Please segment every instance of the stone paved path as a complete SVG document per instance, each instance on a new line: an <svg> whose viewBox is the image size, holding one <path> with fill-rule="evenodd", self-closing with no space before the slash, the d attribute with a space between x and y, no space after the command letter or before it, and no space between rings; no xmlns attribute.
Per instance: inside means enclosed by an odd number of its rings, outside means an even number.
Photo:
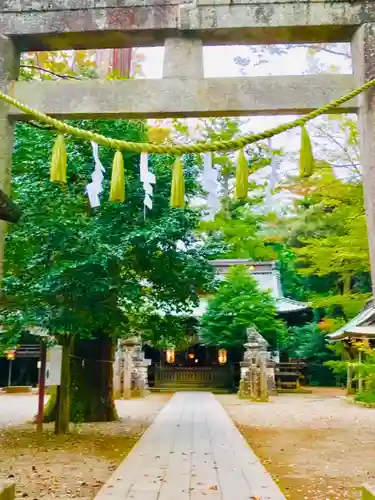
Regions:
<svg viewBox="0 0 375 500"><path fill-rule="evenodd" d="M177 393L162 410L134 448L96 497L96 500L235 500L281 500L285 498L245 441L223 408L211 393L191 393Z"/></svg>

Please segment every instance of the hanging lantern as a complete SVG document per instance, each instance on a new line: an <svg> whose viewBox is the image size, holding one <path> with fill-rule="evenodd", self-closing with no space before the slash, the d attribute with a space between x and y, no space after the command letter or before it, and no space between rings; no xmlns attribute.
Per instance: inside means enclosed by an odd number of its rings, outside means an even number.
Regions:
<svg viewBox="0 0 375 500"><path fill-rule="evenodd" d="M166 359L167 363L174 363L175 361L175 353L174 349L168 349L166 352Z"/></svg>
<svg viewBox="0 0 375 500"><path fill-rule="evenodd" d="M218 361L221 365L226 363L227 361L227 351L224 349L219 349L218 354Z"/></svg>
<svg viewBox="0 0 375 500"><path fill-rule="evenodd" d="M195 358L195 354L193 353L189 353L188 356L189 359L194 359Z"/></svg>
<svg viewBox="0 0 375 500"><path fill-rule="evenodd" d="M6 355L8 360L14 360L16 356L16 351L14 350L11 350L7 351Z"/></svg>

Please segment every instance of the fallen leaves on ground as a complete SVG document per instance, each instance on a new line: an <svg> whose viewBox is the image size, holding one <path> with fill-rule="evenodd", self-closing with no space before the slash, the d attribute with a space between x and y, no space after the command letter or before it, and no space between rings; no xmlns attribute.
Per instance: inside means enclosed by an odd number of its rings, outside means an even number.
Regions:
<svg viewBox="0 0 375 500"><path fill-rule="evenodd" d="M58 499L77 498L84 500L91 500L116 468L129 452L146 427L135 423L131 425L120 422L106 423L84 424L75 427L69 435L63 436L56 436L53 432L53 426L49 424L45 426L44 436L41 444L36 442L35 426L29 425L8 428L0 431L0 478L14 479L17 486L17 498L28 498L32 500L60 498Z"/></svg>
<svg viewBox="0 0 375 500"><path fill-rule="evenodd" d="M342 391L334 388L315 388L312 395L283 395L273 398L272 402L263 404L240 401L230 396L218 397L256 454L282 490L287 500L357 500L360 496L359 489L363 483L375 481L375 461L373 460L375 445L374 417L370 410L361 409L347 405L342 397Z"/></svg>

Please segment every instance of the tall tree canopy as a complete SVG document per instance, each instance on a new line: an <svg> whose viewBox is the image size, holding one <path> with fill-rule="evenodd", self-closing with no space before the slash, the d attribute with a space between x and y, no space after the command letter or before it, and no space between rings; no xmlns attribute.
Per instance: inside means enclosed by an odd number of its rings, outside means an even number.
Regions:
<svg viewBox="0 0 375 500"><path fill-rule="evenodd" d="M8 331L19 335L26 326L33 325L40 326L64 339L102 338L104 343L112 343L114 336L125 336L131 334L132 319L141 306L144 311L188 311L198 303L198 292L208 290L214 273L207 262L204 249L198 245L193 231L198 222L199 212L189 209L169 209L172 157L153 156L150 161L150 167L156 175L153 209L144 216L143 205L144 192L139 177L139 155L125 154L126 200L123 204L108 202L110 169L114 151L100 148L100 157L106 169L101 208L94 210L90 208L85 190L93 169L91 144L68 138L68 178L66 188L49 182L49 163L54 134L22 124L17 127L15 146L13 176L14 197L25 212L21 223L11 227L6 248L6 271L3 287L5 308L2 313L2 321ZM79 122L79 127L86 127L105 135L137 142L146 139L146 128L144 122L110 121ZM191 197L196 191L197 168L188 158L185 163L186 196ZM93 342L86 342L83 347L77 342L75 349L80 359L90 358L90 350L95 351ZM101 353L95 352L95 362L112 354L104 346Z"/></svg>

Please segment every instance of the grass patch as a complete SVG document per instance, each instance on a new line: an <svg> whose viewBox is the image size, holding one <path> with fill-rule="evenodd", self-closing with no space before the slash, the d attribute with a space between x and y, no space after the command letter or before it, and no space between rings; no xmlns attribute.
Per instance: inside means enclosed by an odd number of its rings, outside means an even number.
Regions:
<svg viewBox="0 0 375 500"><path fill-rule="evenodd" d="M355 401L364 403L369 404L374 404L375 402L375 392L373 391L362 391L357 393L356 392L354 399L356 400Z"/></svg>

